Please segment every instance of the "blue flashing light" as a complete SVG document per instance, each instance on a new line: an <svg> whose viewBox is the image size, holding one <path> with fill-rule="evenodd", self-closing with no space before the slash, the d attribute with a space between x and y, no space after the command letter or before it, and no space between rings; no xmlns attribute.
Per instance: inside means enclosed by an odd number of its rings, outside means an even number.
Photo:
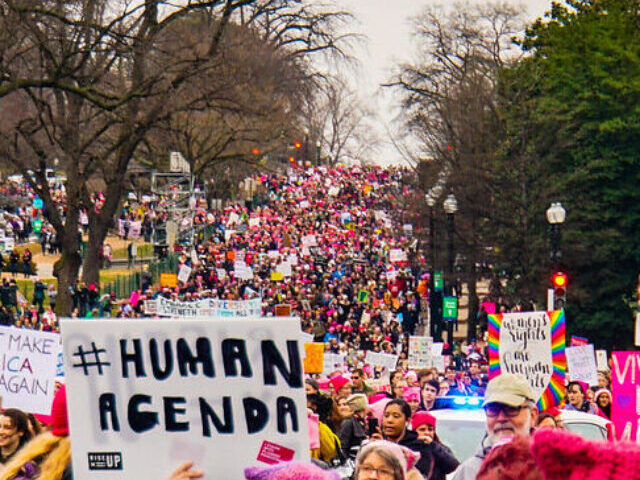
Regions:
<svg viewBox="0 0 640 480"><path fill-rule="evenodd" d="M438 397L436 400L438 408L468 409L477 409L481 407L483 401L483 397L457 396L450 396L446 397Z"/></svg>

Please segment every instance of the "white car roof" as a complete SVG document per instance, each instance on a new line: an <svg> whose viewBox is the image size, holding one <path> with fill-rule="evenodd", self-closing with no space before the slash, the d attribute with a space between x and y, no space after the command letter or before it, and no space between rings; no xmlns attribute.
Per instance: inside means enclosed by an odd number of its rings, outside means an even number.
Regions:
<svg viewBox="0 0 640 480"><path fill-rule="evenodd" d="M433 410L428 412L438 419L447 420L459 420L485 422L485 413L482 408L468 409L449 409ZM598 415L589 414L584 412L568 410L560 410L563 421L574 423L583 422L595 424L604 428L610 421Z"/></svg>

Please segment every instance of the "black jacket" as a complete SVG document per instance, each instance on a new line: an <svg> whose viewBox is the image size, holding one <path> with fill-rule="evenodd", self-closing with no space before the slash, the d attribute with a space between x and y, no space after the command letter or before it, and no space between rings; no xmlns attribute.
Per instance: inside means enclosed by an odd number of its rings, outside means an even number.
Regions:
<svg viewBox="0 0 640 480"><path fill-rule="evenodd" d="M399 444L421 454L421 456L415 467L424 476L425 480L445 480L446 475L454 471L458 467L459 462L448 448L437 442L427 443L418 439L417 434L413 431L406 430L404 437L400 440Z"/></svg>
<svg viewBox="0 0 640 480"><path fill-rule="evenodd" d="M338 434L342 450L345 456L349 458L355 459L362 442L367 438L364 428L356 417L350 417L342 422Z"/></svg>

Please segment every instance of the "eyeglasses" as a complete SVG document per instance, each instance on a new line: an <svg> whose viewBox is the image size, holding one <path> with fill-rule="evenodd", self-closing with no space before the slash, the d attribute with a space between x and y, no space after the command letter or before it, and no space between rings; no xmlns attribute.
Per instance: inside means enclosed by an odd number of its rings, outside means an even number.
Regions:
<svg viewBox="0 0 640 480"><path fill-rule="evenodd" d="M499 403L490 403L484 407L485 412L488 417L497 417L502 410L506 417L514 417L518 415L522 409L527 407L527 405L523 405L516 407L511 406Z"/></svg>
<svg viewBox="0 0 640 480"><path fill-rule="evenodd" d="M383 480L394 480L394 471L388 468L383 467L379 468L376 468L369 465L361 465L359 468L358 478L363 478L360 476L364 475L364 479L370 477L375 473L377 478Z"/></svg>

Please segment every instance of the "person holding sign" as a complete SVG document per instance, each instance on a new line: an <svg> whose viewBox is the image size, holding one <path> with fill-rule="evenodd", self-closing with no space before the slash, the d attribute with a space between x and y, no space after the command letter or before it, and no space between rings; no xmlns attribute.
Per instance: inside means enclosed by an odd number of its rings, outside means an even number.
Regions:
<svg viewBox="0 0 640 480"><path fill-rule="evenodd" d="M454 475L453 480L475 480L484 459L496 444L516 435L529 436L536 421L538 413L533 392L529 383L525 378L509 373L504 373L490 380L487 386L483 407L486 413L486 434L474 456L468 459L459 466Z"/></svg>

